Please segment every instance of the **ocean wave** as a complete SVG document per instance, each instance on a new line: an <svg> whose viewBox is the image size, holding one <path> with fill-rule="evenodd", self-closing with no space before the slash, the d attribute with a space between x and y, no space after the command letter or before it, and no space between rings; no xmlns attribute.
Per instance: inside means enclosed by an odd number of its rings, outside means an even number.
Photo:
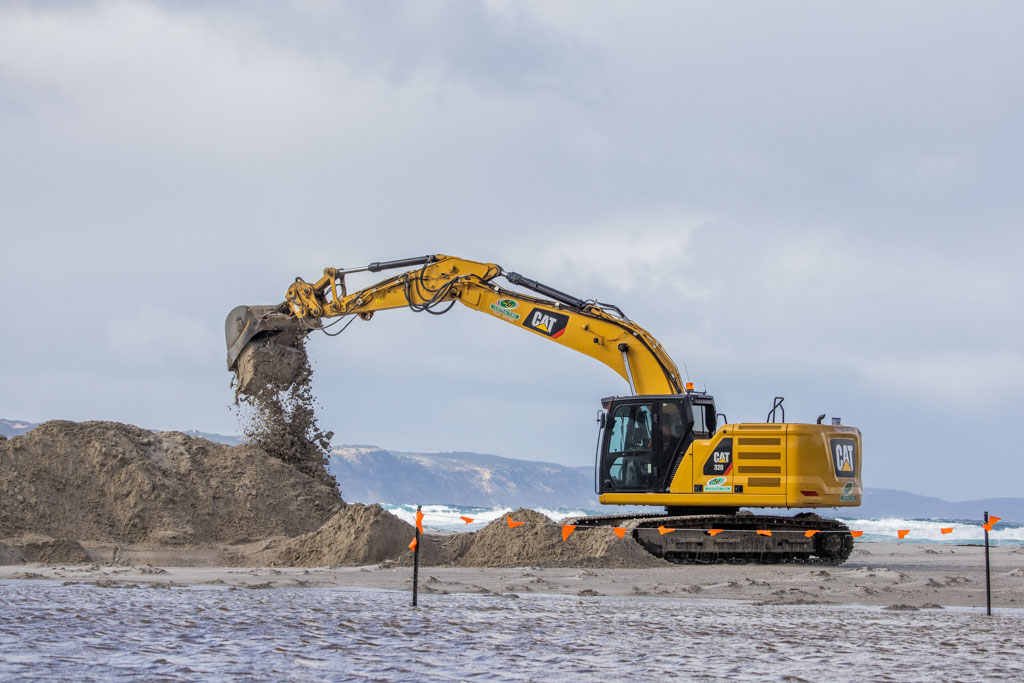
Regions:
<svg viewBox="0 0 1024 683"><path fill-rule="evenodd" d="M841 518L851 529L865 531L861 540L870 541L888 541L899 540L897 530L910 530L901 542L937 542L954 544L965 543L983 543L985 534L980 521L974 520L955 520L947 519L913 520L889 517L877 519ZM990 545L1024 545L1024 524L998 522L989 535ZM952 527L953 531L947 534L942 534L940 529Z"/></svg>
<svg viewBox="0 0 1024 683"><path fill-rule="evenodd" d="M858 540L869 542L885 542L896 541L912 543L917 542L959 544L984 542L984 533L980 521L943 519L915 520L889 517L876 519L841 518L852 530L861 530L865 534ZM512 507L490 507L447 505L423 505L424 531L440 532L474 531L514 511ZM1024 545L1024 524L998 522L989 536L991 545ZM534 508L557 522L570 517L609 514L606 512L576 508ZM414 523L416 506L411 504L387 503L381 506L410 524ZM910 530L902 540L898 538L897 530ZM941 528L953 527L952 533L942 534ZM470 517L474 522L468 524L460 517Z"/></svg>
<svg viewBox="0 0 1024 683"><path fill-rule="evenodd" d="M444 505L423 505L422 510L424 515L423 524L425 531L440 531L445 532L475 530L482 528L495 519L501 519L515 510L511 507L487 507ZM567 518L585 516L599 513L577 508L549 508L540 507L532 508L557 522ZM383 503L381 507L411 524L415 522L416 505L408 504ZM474 521L467 524L461 517L469 517Z"/></svg>

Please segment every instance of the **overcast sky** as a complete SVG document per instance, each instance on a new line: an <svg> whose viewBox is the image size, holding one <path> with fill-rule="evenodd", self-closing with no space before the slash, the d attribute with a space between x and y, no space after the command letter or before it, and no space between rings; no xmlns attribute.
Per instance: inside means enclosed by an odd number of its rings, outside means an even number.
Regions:
<svg viewBox="0 0 1024 683"><path fill-rule="evenodd" d="M614 302L654 334L732 421L764 421L774 395L784 396L790 422L836 415L864 432L864 484L959 499L1019 495L1024 465L1019 445L1024 379L1022 292L1024 153L1024 6L1020 3L901 2L894 3L310 2L289 3L4 2L0 6L0 283L6 313L0 330L0 418L117 420L154 428L236 433L222 331L224 316L237 304L277 304L296 275L313 281L324 269L438 252L495 263L579 296ZM629 392L623 380L599 363L464 308L442 317L392 311L311 344L323 425L336 432L335 444L364 443L405 451L465 450L584 466L593 462L599 397Z"/></svg>

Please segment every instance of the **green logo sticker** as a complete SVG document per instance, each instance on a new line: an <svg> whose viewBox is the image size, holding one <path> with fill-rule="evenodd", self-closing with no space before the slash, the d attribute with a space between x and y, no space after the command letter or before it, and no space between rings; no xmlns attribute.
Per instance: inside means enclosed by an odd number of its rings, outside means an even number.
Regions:
<svg viewBox="0 0 1024 683"><path fill-rule="evenodd" d="M857 495L841 494L840 499L841 502L855 502L857 498Z"/></svg>
<svg viewBox="0 0 1024 683"><path fill-rule="evenodd" d="M850 494L853 492L853 488L854 486L852 482L849 482L844 485L843 490L843 494Z"/></svg>
<svg viewBox="0 0 1024 683"><path fill-rule="evenodd" d="M504 309L509 310L517 308L519 304L515 300L509 299L501 299L496 302L498 306Z"/></svg>
<svg viewBox="0 0 1024 683"><path fill-rule="evenodd" d="M491 312L511 322L519 321L520 316L519 314L502 307L501 304L509 302L517 306L519 305L515 302L506 298L495 303L490 304L489 308Z"/></svg>
<svg viewBox="0 0 1024 683"><path fill-rule="evenodd" d="M724 483L728 480L723 476L719 476L708 480L704 486L702 491L709 492L732 492L732 487Z"/></svg>

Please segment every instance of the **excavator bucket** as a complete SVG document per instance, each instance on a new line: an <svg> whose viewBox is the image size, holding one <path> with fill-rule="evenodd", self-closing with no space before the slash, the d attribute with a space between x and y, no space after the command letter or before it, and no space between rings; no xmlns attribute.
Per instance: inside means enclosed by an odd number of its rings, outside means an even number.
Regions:
<svg viewBox="0 0 1024 683"><path fill-rule="evenodd" d="M252 381L259 375L261 384L285 388L300 372L305 361L305 354L301 347L306 334L321 327L319 319L304 320L293 317L287 311L287 307L283 305L273 306L238 306L229 313L225 322L225 331L228 369L235 372L237 380L236 390L240 394L253 394Z"/></svg>

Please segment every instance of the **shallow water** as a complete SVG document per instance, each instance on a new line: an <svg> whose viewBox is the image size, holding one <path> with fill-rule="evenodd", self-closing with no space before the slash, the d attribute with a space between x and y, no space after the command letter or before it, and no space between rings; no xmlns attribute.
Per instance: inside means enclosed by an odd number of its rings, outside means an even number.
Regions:
<svg viewBox="0 0 1024 683"><path fill-rule="evenodd" d="M407 593L329 588L228 589L223 587L111 588L46 581L0 581L0 680L35 678L55 679L226 680L246 679L419 681L424 680L604 680L673 676L691 679L772 680L933 680L1024 679L1024 611L1003 609L987 618L982 610L958 608L896 612L873 607L823 605L763 606L727 601L600 597L467 595L420 595L420 608L411 609Z"/></svg>

